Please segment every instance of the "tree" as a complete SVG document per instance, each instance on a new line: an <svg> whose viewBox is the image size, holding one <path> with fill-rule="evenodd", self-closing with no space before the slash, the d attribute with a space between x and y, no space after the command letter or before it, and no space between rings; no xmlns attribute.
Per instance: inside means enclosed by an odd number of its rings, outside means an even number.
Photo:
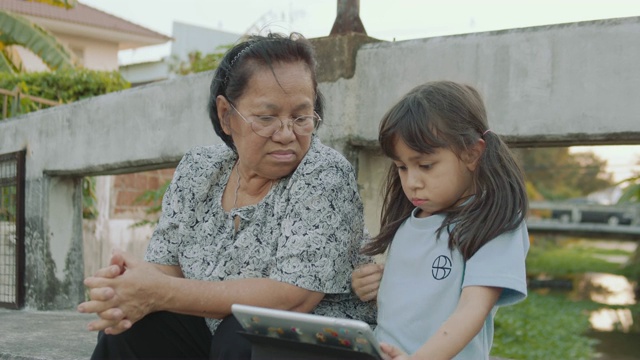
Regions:
<svg viewBox="0 0 640 360"><path fill-rule="evenodd" d="M640 172L636 171L633 176L620 182L621 185L625 185L623 193L618 202L619 203L631 202L640 203ZM637 159L636 165L640 166L640 158Z"/></svg>
<svg viewBox="0 0 640 360"><path fill-rule="evenodd" d="M11 47L15 45L22 46L29 50L42 59L42 60L51 70L74 68L74 57L70 51L61 43L51 33L23 17L4 10L0 10L0 72L5 72L14 73L22 71L22 65L18 53ZM61 7L69 8L75 5L75 0L35 0L38 2Z"/></svg>
<svg viewBox="0 0 640 360"><path fill-rule="evenodd" d="M519 159L525 173L526 180L530 182L546 200L559 200L585 196L593 192L607 188L613 185L612 176L605 171L606 161L599 158L591 152L571 154L568 148L534 148L530 149L514 149L514 152Z"/></svg>
<svg viewBox="0 0 640 360"><path fill-rule="evenodd" d="M640 172L636 172L633 176L620 182L620 184L627 184L623 191L623 193L618 202L618 204L625 203L633 203L637 204L640 212ZM640 284L640 246L638 246L626 265L624 269L624 272L627 277L634 280L638 284ZM640 158L636 164L636 165L640 165Z"/></svg>
<svg viewBox="0 0 640 360"><path fill-rule="evenodd" d="M216 49L220 51L204 55L199 51L193 51L188 54L188 61L181 61L178 57L174 57L170 66L171 71L179 75L186 75L191 73L195 73L212 70L216 69L224 56L225 52L231 46L222 46Z"/></svg>

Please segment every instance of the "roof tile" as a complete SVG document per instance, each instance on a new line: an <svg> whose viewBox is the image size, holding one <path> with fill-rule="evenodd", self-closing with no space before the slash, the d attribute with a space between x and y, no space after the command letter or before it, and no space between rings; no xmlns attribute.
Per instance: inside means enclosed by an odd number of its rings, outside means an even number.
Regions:
<svg viewBox="0 0 640 360"><path fill-rule="evenodd" d="M171 37L162 34L115 16L83 4L77 1L76 6L70 9L30 1L20 0L0 0L0 9L27 16L39 17L97 27L164 40L171 40Z"/></svg>

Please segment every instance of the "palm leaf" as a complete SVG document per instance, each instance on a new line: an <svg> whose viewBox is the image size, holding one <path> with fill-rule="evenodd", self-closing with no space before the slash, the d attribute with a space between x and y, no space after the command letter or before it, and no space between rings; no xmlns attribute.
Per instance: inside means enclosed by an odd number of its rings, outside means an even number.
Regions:
<svg viewBox="0 0 640 360"><path fill-rule="evenodd" d="M15 73L15 71L12 65L8 60L4 53L0 53L0 72L11 73L11 74Z"/></svg>
<svg viewBox="0 0 640 360"><path fill-rule="evenodd" d="M4 51L0 51L0 72L12 73L12 74L16 72L12 62L9 59Z"/></svg>
<svg viewBox="0 0 640 360"><path fill-rule="evenodd" d="M28 49L41 58L46 65L53 70L58 69L68 69L74 67L74 61L70 51L67 50L51 33L21 16L2 10L0 10L0 34L5 45L19 45Z"/></svg>
<svg viewBox="0 0 640 360"><path fill-rule="evenodd" d="M623 193L620 198L619 197L618 204L619 204L627 202L640 202L640 183L635 183L637 184L632 184L626 188L624 189Z"/></svg>
<svg viewBox="0 0 640 360"><path fill-rule="evenodd" d="M28 0L28 1L41 3L54 6L63 7L67 9L71 8L76 6L77 1L75 0Z"/></svg>

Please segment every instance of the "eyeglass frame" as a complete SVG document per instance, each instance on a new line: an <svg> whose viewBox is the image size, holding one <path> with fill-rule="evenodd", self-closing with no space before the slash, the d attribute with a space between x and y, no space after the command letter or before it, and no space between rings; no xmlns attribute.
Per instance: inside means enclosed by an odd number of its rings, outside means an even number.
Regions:
<svg viewBox="0 0 640 360"><path fill-rule="evenodd" d="M249 120L243 116L231 101L228 98L227 100L233 110L248 124L249 124L253 132L260 137L269 138L271 137L280 131L285 127L285 122L281 118L277 116L265 115L271 118L275 118L280 121L281 125L278 129L269 136L261 135L255 130L253 125L255 122ZM296 133L294 124L297 119L304 117L310 116L312 115L305 115L297 117L293 119L289 118L289 122L291 131L297 135L304 136L308 136L313 134L313 133L319 126L322 121L322 118L314 110L313 114L317 120L313 127L313 130L308 134L299 134L297 131ZM289 127L289 125L286 126Z"/></svg>

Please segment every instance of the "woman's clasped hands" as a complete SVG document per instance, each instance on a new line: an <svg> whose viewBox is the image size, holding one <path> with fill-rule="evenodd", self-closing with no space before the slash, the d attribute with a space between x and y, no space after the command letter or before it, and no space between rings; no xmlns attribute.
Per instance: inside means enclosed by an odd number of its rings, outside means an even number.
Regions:
<svg viewBox="0 0 640 360"><path fill-rule="evenodd" d="M91 277L85 279L84 284L88 289L89 300L78 305L78 311L82 313L96 313L100 318L88 324L87 328L92 331L104 330L106 334L116 335L123 332L130 328L135 322L150 313L156 311L155 305L162 295L156 290L161 288L163 281L169 280L169 276L153 265L143 261L134 259L124 252L114 251L110 261L110 265L99 270Z"/></svg>

